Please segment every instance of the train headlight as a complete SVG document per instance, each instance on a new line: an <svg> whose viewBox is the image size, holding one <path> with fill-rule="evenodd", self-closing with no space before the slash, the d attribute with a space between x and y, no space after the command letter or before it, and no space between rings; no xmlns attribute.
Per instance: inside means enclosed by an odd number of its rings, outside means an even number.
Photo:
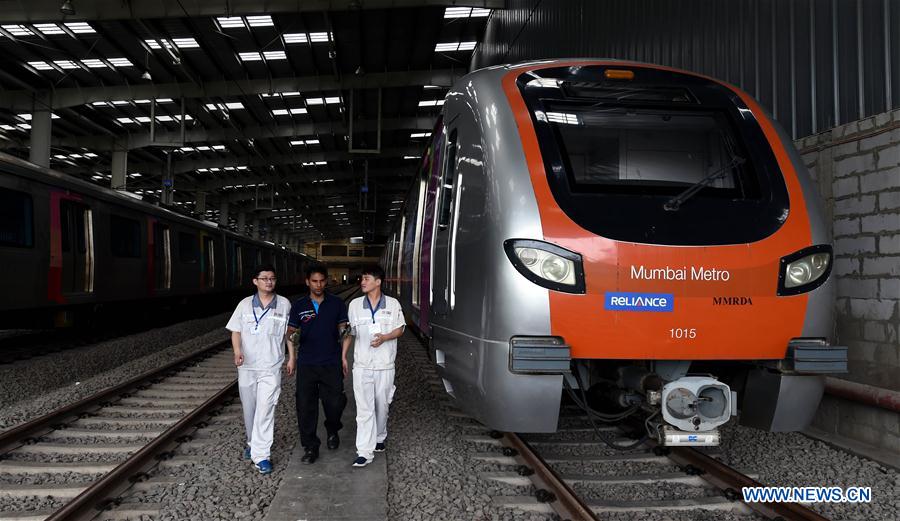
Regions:
<svg viewBox="0 0 900 521"><path fill-rule="evenodd" d="M782 258L779 279L778 295L793 295L810 291L822 285L827 279L831 269L832 250L830 245L820 245L807 248Z"/></svg>
<svg viewBox="0 0 900 521"><path fill-rule="evenodd" d="M581 255L547 242L524 239L511 239L504 242L504 248L510 260L519 273L538 285L559 291L571 293L584 293L585 289L583 263Z"/></svg>
<svg viewBox="0 0 900 521"><path fill-rule="evenodd" d="M554 255L550 254L544 260L541 264L541 273L546 279L558 282L571 284L573 281L571 276L573 262Z"/></svg>

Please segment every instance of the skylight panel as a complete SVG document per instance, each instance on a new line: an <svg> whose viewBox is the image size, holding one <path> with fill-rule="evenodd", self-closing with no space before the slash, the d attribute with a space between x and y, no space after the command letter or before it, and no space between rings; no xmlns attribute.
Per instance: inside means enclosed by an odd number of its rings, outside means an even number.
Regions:
<svg viewBox="0 0 900 521"><path fill-rule="evenodd" d="M308 38L306 33L288 33L283 35L285 44L289 44L308 43Z"/></svg>
<svg viewBox="0 0 900 521"><path fill-rule="evenodd" d="M303 108L293 108L291 109L274 109L272 112L274 116L292 115L305 114L307 113L307 109Z"/></svg>
<svg viewBox="0 0 900 521"><path fill-rule="evenodd" d="M85 22L72 22L70 23L65 23L65 26L74 33L79 34L88 34L95 33L95 30L91 27L89 23Z"/></svg>
<svg viewBox="0 0 900 521"><path fill-rule="evenodd" d="M436 44L435 49L436 52L447 52L460 51L473 50L478 42L472 41L467 42L452 42L440 43Z"/></svg>
<svg viewBox="0 0 900 521"><path fill-rule="evenodd" d="M246 19L248 23L251 27L261 27L274 26L274 23L270 15L262 15L260 16L247 16Z"/></svg>
<svg viewBox="0 0 900 521"><path fill-rule="evenodd" d="M285 51L264 51L263 54L266 60L286 60L286 55Z"/></svg>
<svg viewBox="0 0 900 521"><path fill-rule="evenodd" d="M0 25L3 29L7 31L14 36L30 36L35 34L26 27L22 25L14 24L10 24L8 25Z"/></svg>
<svg viewBox="0 0 900 521"><path fill-rule="evenodd" d="M173 45L167 40L163 39L159 40L153 39L144 39L145 42L150 48L156 50L164 48L162 47L171 48Z"/></svg>
<svg viewBox="0 0 900 521"><path fill-rule="evenodd" d="M210 151L212 147L208 146L204 145L205 146L200 146L196 147L196 150L199 151Z"/></svg>
<svg viewBox="0 0 900 521"><path fill-rule="evenodd" d="M123 124L137 124L138 122L128 117L118 117L120 118L116 118L116 121Z"/></svg>
<svg viewBox="0 0 900 521"><path fill-rule="evenodd" d="M426 138L430 136L432 132L423 132L419 133L412 133L409 138Z"/></svg>
<svg viewBox="0 0 900 521"><path fill-rule="evenodd" d="M445 10L444 17L445 19L456 18L465 18L470 16L472 9L468 7L447 7Z"/></svg>
<svg viewBox="0 0 900 521"><path fill-rule="evenodd" d="M135 118L137 122L142 123L148 123L151 121L150 117L145 116L142 116Z"/></svg>
<svg viewBox="0 0 900 521"><path fill-rule="evenodd" d="M305 140L294 140L290 141L290 144L294 146L307 145L315 145L320 143L321 142L317 139L309 139Z"/></svg>
<svg viewBox="0 0 900 521"><path fill-rule="evenodd" d="M221 28L225 29L230 28L240 28L244 27L244 21L242 17L217 17L217 21Z"/></svg>
<svg viewBox="0 0 900 521"><path fill-rule="evenodd" d="M81 60L81 63L85 66L89 68L104 68L108 66L100 59L88 59L86 60Z"/></svg>
<svg viewBox="0 0 900 521"><path fill-rule="evenodd" d="M226 103L210 103L205 105L206 108L211 111L220 110L232 110L243 109L245 108L242 102L230 102Z"/></svg>
<svg viewBox="0 0 900 521"><path fill-rule="evenodd" d="M31 67L38 70L52 70L54 69L51 65L44 61L30 61L26 63Z"/></svg>
<svg viewBox="0 0 900 521"><path fill-rule="evenodd" d="M44 35L53 35L66 34L64 30L55 23L44 23L40 24L34 24L34 27Z"/></svg>
<svg viewBox="0 0 900 521"><path fill-rule="evenodd" d="M439 100L424 100L419 102L418 105L420 107L429 107L442 106L445 102L444 98Z"/></svg>
<svg viewBox="0 0 900 521"><path fill-rule="evenodd" d="M212 149L218 151L222 151L226 150L226 146L224 145L216 145L212 146Z"/></svg>
<svg viewBox="0 0 900 521"><path fill-rule="evenodd" d="M53 63L59 67L66 70L80 68L80 66L74 62L70 60L55 60Z"/></svg>
<svg viewBox="0 0 900 521"><path fill-rule="evenodd" d="M341 102L341 97L327 97L323 98L319 97L320 98L307 98L306 101L307 105L337 104Z"/></svg>
<svg viewBox="0 0 900 521"><path fill-rule="evenodd" d="M16 130L16 127L6 124L0 124L0 129L11 131Z"/></svg>
<svg viewBox="0 0 900 521"><path fill-rule="evenodd" d="M132 67L133 65L131 61L126 58L111 58L107 60L115 67Z"/></svg>
<svg viewBox="0 0 900 521"><path fill-rule="evenodd" d="M314 33L309 33L309 39L311 43L322 43L329 42L333 40L333 34L330 32L316 32Z"/></svg>
<svg viewBox="0 0 900 521"><path fill-rule="evenodd" d="M199 48L199 45L195 38L190 37L188 38L173 38L172 41L176 47L180 49Z"/></svg>
<svg viewBox="0 0 900 521"><path fill-rule="evenodd" d="M262 56L257 52L239 52L239 59L245 62L254 61L262 61Z"/></svg>
<svg viewBox="0 0 900 521"><path fill-rule="evenodd" d="M473 8L470 17L474 18L479 17L486 17L490 15L492 10L484 8Z"/></svg>

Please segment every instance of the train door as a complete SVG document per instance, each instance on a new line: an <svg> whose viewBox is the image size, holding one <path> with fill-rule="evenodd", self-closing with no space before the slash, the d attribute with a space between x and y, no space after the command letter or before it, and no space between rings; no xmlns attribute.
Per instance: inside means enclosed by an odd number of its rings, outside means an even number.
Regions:
<svg viewBox="0 0 900 521"><path fill-rule="evenodd" d="M458 208L458 190L459 180L456 173L457 130L453 130L449 132L443 164L440 169L440 179L436 209L436 224L434 228L433 255L432 263L433 267L432 308L435 315L446 315L453 306L454 302L453 280L455 264L454 248L456 207Z"/></svg>
<svg viewBox="0 0 900 521"><path fill-rule="evenodd" d="M206 288L213 288L215 285L216 266L215 261L215 243L213 238L206 235L202 236L202 241L203 250L201 254L203 263L201 267L203 271L203 277L202 286Z"/></svg>
<svg viewBox="0 0 900 521"><path fill-rule="evenodd" d="M171 256L171 231L169 226L158 221L153 223L152 231L153 249L154 288L157 290L167 290L171 288L172 269Z"/></svg>
<svg viewBox="0 0 900 521"><path fill-rule="evenodd" d="M433 228L435 224L435 211L440 167L443 155L444 140L443 125L439 122L435 130L430 163L426 165L423 175L425 189L424 198L424 204L420 204L421 211L420 220L421 225L417 233L418 247L416 251L419 255L418 262L414 262L414 267L418 272L418 284L414 283L412 295L420 310L418 325L419 329L426 335L430 335L429 317L431 312L432 292L432 258Z"/></svg>
<svg viewBox="0 0 900 521"><path fill-rule="evenodd" d="M233 274L233 287L241 287L243 280L243 249L241 245L233 243L233 261L234 263L232 272Z"/></svg>
<svg viewBox="0 0 900 521"><path fill-rule="evenodd" d="M61 200L60 205L60 233L61 239L62 277L61 289L63 293L73 294L94 292L94 248L92 218L92 210L87 205L71 200Z"/></svg>

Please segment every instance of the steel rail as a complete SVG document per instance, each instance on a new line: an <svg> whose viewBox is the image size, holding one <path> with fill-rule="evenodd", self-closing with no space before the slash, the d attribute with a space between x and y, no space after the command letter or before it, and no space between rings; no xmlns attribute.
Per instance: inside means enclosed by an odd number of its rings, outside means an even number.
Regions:
<svg viewBox="0 0 900 521"><path fill-rule="evenodd" d="M85 490L46 519L46 521L65 521L94 519L98 514L98 506L108 499L115 498L133 485L129 478L157 463L154 458L158 454L169 450L180 443L178 439L184 433L193 428L195 430L199 428L195 423L223 400L237 391L237 379L234 380L190 413Z"/></svg>
<svg viewBox="0 0 900 521"><path fill-rule="evenodd" d="M538 501L547 502L562 519L568 519L572 521L597 521L598 519L594 513L533 449L515 433L505 432L500 441L516 452L513 457L520 463L533 470L534 474L528 476L539 490L549 491L552 495L540 494Z"/></svg>
<svg viewBox="0 0 900 521"><path fill-rule="evenodd" d="M64 424L74 416L98 407L102 403L134 389L150 380L166 374L175 369L196 359L208 357L210 352L230 346L230 340L222 340L203 348L199 351L184 356L161 367L139 375L124 382L67 405L28 422L19 425L0 433L0 456L22 445L23 441L45 431L54 430L58 424Z"/></svg>
<svg viewBox="0 0 900 521"><path fill-rule="evenodd" d="M676 463L684 467L689 465L702 471L700 477L706 480L724 492L729 499L742 500L741 488L746 487L763 487L763 484L719 461L695 449L687 447L670 447L663 448L666 456ZM779 503L743 502L747 507L770 519L776 519L780 518L791 521L828 521L828 518L824 517L813 510L799 503Z"/></svg>

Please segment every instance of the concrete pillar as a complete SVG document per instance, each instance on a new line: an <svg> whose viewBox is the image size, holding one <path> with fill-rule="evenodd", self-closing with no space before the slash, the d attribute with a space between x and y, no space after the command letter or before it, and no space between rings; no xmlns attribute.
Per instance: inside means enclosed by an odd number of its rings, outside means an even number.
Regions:
<svg viewBox="0 0 900 521"><path fill-rule="evenodd" d="M227 226L229 217L229 204L227 200L223 197L220 203L220 208L219 215L218 224L222 226Z"/></svg>
<svg viewBox="0 0 900 521"><path fill-rule="evenodd" d="M255 239L259 240L261 238L260 229L261 221L258 217L253 219L253 224L252 237Z"/></svg>
<svg viewBox="0 0 900 521"><path fill-rule="evenodd" d="M35 109L32 115L31 125L29 161L41 167L49 168L50 164L52 115L49 106L41 104L41 107Z"/></svg>
<svg viewBox="0 0 900 521"><path fill-rule="evenodd" d="M194 210L196 214L203 215L206 213L206 200L207 192L196 192L195 204L195 208Z"/></svg>
<svg viewBox="0 0 900 521"><path fill-rule="evenodd" d="M112 151L111 168L111 188L118 190L125 190L127 181L127 161L128 149L115 149Z"/></svg>
<svg viewBox="0 0 900 521"><path fill-rule="evenodd" d="M242 211L237 214L237 233L242 234L246 234L246 213Z"/></svg>

